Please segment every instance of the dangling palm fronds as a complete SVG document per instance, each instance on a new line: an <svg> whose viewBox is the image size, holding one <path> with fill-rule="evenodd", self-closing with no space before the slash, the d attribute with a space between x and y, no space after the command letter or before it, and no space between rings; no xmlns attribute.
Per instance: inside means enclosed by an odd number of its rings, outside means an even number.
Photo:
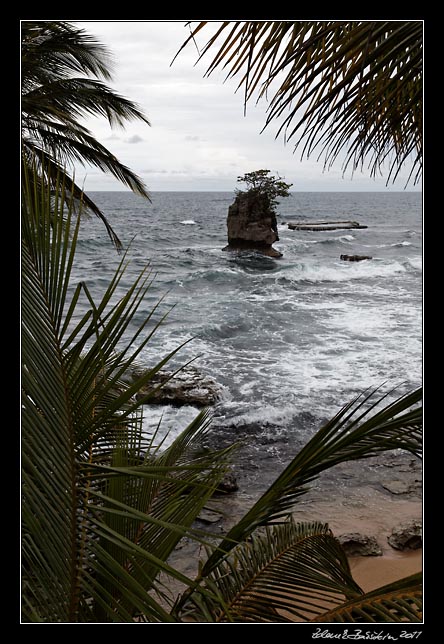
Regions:
<svg viewBox="0 0 444 644"><path fill-rule="evenodd" d="M199 60L216 48L216 53L205 74L209 75L219 68L227 69L227 78L239 77L238 88L244 87L246 104L258 89L258 99L271 95L265 127L275 120L281 120L276 137L283 133L286 141L297 137L296 147L309 157L317 148L328 169L338 158L343 158L343 171L351 165L352 169L362 168L367 161L372 177L379 172L385 161L389 163L388 182L395 179L407 160L412 160L411 176L416 184L422 175L422 21L257 21L233 22L223 22L202 48ZM211 23L202 21L192 31L178 53Z"/></svg>
<svg viewBox="0 0 444 644"><path fill-rule="evenodd" d="M89 77L94 76L107 80L111 78L111 60L109 52L91 36L66 22L24 21L22 26L22 134L24 158L28 164L39 163L43 151L46 155L45 174L40 174L39 179L48 183L54 188L61 174L66 173L66 184L78 200L83 194L83 204L103 221L115 246L121 250L120 241L98 206L86 196L66 169L68 165L77 162L94 166L105 172L110 172L134 192L149 199L149 194L143 181L94 138L92 134L77 121L84 116L93 115L105 117L111 126L122 127L127 120L140 120L149 125L149 121L135 104L114 92L101 81ZM28 180L34 175L30 172Z"/></svg>

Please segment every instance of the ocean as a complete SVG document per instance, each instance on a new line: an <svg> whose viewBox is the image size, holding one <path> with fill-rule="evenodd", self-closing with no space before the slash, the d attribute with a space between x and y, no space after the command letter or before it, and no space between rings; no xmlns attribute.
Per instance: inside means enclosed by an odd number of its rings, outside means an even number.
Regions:
<svg viewBox="0 0 444 644"><path fill-rule="evenodd" d="M163 296L156 320L169 309L169 314L137 361L147 369L185 341L192 340L172 359L175 368L196 357L194 365L221 385L223 396L214 409L214 432L232 437L248 435L253 443L271 446L275 440L284 444L287 456L312 435L316 428L359 392L385 384L384 391L397 386L399 394L419 386L422 379L422 195L416 192L351 192L293 193L277 205L279 241L274 245L284 256L277 260L249 252L240 255L221 251L226 244L226 216L235 194L223 192L153 192L151 203L128 192L98 192L89 194L102 209L126 248L129 265L120 286L122 295L140 271L149 262L155 282L134 321L137 325ZM113 248L102 223L93 217L83 222L73 275L74 282L85 280L94 297L100 298L121 258ZM162 417L162 426L172 439L198 412L192 405L180 408L152 406L146 409L145 426L148 433ZM285 223L290 220L311 221L356 220L367 229L324 231L291 231ZM360 262L340 261L340 254L370 255L373 259Z"/></svg>

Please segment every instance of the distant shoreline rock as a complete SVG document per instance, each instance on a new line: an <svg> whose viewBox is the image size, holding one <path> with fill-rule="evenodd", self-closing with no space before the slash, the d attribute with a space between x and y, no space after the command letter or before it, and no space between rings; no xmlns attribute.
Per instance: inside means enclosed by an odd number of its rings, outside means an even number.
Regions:
<svg viewBox="0 0 444 644"><path fill-rule="evenodd" d="M346 533L338 536L337 538L339 542L348 556L381 556L383 553L381 548L374 537L355 532L356 533Z"/></svg>
<svg viewBox="0 0 444 644"><path fill-rule="evenodd" d="M399 525L393 529L391 534L387 538L389 545L397 550L412 550L422 548L422 522L420 519L416 519Z"/></svg>

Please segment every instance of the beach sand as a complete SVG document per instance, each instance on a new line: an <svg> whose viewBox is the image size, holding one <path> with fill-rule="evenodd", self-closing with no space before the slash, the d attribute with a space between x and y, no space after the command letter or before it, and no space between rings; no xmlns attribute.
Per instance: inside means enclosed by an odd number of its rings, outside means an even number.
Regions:
<svg viewBox="0 0 444 644"><path fill-rule="evenodd" d="M353 577L364 591L368 592L382 586L398 580L418 572L422 571L422 548L417 550L407 551L398 554L394 552L375 557L365 557L357 556L349 558L350 565Z"/></svg>

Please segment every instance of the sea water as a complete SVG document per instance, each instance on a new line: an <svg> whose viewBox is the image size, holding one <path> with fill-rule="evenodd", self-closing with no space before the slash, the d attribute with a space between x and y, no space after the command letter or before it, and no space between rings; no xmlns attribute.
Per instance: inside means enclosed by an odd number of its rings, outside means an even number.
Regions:
<svg viewBox="0 0 444 644"><path fill-rule="evenodd" d="M169 309L169 314L138 358L138 363L147 369L183 343L190 340L171 360L175 368L196 357L194 365L221 385L222 399L214 409L214 424L218 431L254 426L263 432L306 440L323 419L330 417L359 392L385 384L385 389L397 386L399 394L419 386L422 376L422 202L420 192L350 192L294 193L277 205L279 241L274 245L284 256L277 260L252 252L237 254L221 251L227 242L226 217L234 193L214 192L153 192L151 203L128 192L99 192L89 194L106 215L127 250L128 266L118 290L121 296L148 262L155 280L129 331L134 331L160 299L164 298L153 320L157 321ZM116 253L101 222L94 218L83 222L72 281L84 280L96 300L103 294L121 257ZM191 406L182 408L152 407L146 410L145 427L148 432L161 418L172 439L198 412ZM289 231L286 221L296 221L357 220L365 229L322 231ZM342 254L372 256L371 260L352 262L340 260ZM152 331L152 321L144 333Z"/></svg>

